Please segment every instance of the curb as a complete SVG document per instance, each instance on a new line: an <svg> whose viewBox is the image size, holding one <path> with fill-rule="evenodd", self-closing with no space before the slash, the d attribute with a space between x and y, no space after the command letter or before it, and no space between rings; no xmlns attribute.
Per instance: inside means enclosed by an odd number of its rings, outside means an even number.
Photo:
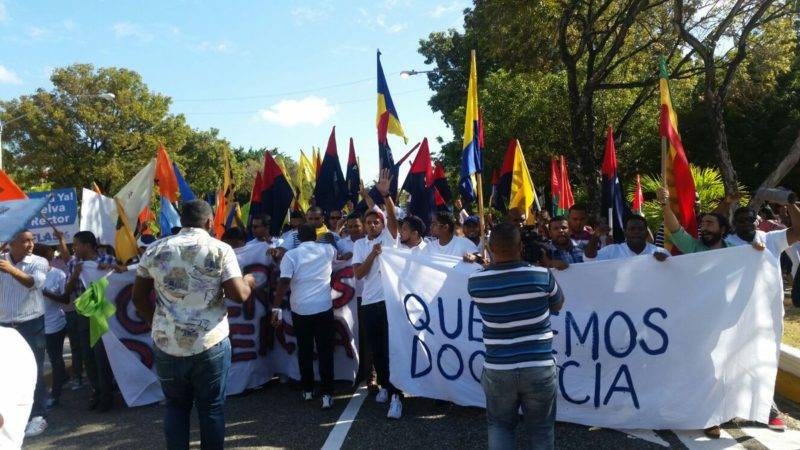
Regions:
<svg viewBox="0 0 800 450"><path fill-rule="evenodd" d="M780 351L777 377L775 390L782 396L796 403L800 403L800 349L782 343L780 346Z"/></svg>

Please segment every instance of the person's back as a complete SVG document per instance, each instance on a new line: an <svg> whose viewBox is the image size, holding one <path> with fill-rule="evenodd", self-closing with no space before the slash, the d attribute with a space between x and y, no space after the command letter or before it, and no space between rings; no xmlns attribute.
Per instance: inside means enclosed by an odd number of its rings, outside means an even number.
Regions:
<svg viewBox="0 0 800 450"><path fill-rule="evenodd" d="M489 242L489 249L493 256L494 263L483 270L469 276L468 290L480 312L483 324L483 340L486 350L481 382L486 398L489 449L515 448L515 430L521 408L532 448L554 449L554 428L556 405L556 373L551 344L553 335L550 325L550 312L558 311L563 304L563 293L548 269L531 266L522 259L522 243L519 227L513 223L502 223L493 228Z"/></svg>

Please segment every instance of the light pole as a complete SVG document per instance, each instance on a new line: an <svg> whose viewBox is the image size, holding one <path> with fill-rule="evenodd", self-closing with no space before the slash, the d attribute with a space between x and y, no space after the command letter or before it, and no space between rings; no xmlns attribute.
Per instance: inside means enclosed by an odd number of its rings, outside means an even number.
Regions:
<svg viewBox="0 0 800 450"><path fill-rule="evenodd" d="M400 74L401 78L406 79L410 78L412 76L420 74L430 73L437 72L441 72L438 70L427 70L419 71L411 69L412 70L405 70L400 72Z"/></svg>
<svg viewBox="0 0 800 450"><path fill-rule="evenodd" d="M2 137L3 129L5 125L12 123L26 117L27 114L23 114L4 122L0 120L0 170L3 170L3 158ZM75 97L81 97L98 98L112 102L115 101L116 96L112 93L105 92L98 94L92 94L78 95Z"/></svg>

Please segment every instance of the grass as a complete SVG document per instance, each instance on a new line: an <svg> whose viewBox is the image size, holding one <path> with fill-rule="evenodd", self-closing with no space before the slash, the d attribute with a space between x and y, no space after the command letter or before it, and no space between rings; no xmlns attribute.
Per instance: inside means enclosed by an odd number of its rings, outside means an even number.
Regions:
<svg viewBox="0 0 800 450"><path fill-rule="evenodd" d="M800 348L800 308L796 307L791 303L791 300L788 296L784 302L785 311L784 322L784 328L782 342L789 345Z"/></svg>

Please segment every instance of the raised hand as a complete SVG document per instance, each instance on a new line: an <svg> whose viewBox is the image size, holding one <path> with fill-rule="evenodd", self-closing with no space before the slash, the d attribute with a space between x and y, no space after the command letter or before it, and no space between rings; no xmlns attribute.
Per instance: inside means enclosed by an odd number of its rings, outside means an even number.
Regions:
<svg viewBox="0 0 800 450"><path fill-rule="evenodd" d="M378 182L376 183L376 187L383 197L384 196L388 195L391 187L391 183L392 179L391 173L389 169L381 169Z"/></svg>

